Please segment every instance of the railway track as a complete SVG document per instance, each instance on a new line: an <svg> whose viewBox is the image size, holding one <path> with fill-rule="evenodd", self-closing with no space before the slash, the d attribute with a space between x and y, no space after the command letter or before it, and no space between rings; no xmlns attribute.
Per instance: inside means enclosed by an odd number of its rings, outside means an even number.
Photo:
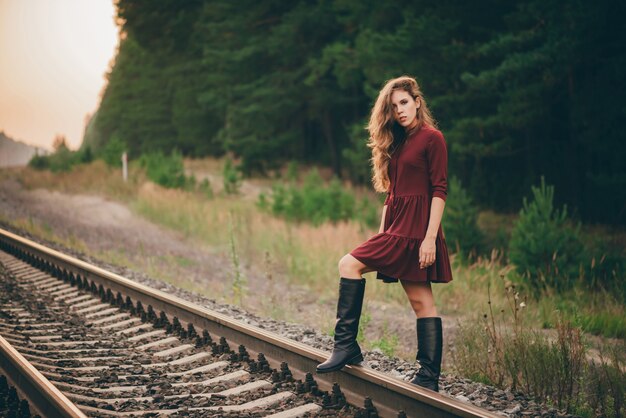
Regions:
<svg viewBox="0 0 626 418"><path fill-rule="evenodd" d="M45 416L258 416L289 417L299 416L410 417L496 417L493 413L415 386L364 367L350 365L339 372L323 375L312 374L316 365L327 357L327 353L234 320L226 316L134 282L0 229L0 349L2 371L39 413Z"/></svg>

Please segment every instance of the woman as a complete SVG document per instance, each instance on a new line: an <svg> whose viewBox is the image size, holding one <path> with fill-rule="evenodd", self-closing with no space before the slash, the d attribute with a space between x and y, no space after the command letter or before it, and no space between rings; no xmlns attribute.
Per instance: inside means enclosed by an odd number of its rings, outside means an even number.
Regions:
<svg viewBox="0 0 626 418"><path fill-rule="evenodd" d="M447 151L444 139L429 111L415 79L405 76L388 81L380 92L372 111L368 127L370 138L368 145L372 150L373 184L376 191L387 192L379 232L345 256L339 262L340 283L334 349L329 359L316 367L319 374L338 370L347 364L358 364L364 359L356 341L365 285L363 273L377 271L377 278L389 283L400 281L417 318L417 357L420 367L412 383L437 391L440 371L442 347L442 325L434 303L431 282L445 283L453 280L444 235L440 224L447 194Z"/></svg>

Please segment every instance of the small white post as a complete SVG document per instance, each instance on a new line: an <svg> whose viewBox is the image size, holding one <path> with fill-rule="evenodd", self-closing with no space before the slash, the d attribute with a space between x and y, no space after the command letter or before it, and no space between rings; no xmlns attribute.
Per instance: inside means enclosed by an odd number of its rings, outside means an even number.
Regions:
<svg viewBox="0 0 626 418"><path fill-rule="evenodd" d="M123 178L124 182L127 182L128 175L127 158L127 152L123 152L121 159L122 160L123 170Z"/></svg>

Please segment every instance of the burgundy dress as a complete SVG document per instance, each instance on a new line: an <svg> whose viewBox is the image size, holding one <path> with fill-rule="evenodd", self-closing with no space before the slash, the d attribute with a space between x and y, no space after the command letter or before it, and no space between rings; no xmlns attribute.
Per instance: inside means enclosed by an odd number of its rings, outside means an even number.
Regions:
<svg viewBox="0 0 626 418"><path fill-rule="evenodd" d="M420 282L448 282L452 280L451 268L445 238L440 224L435 241L436 249L436 258L434 264L424 269L419 268L419 249L427 230L432 199L435 195L445 200L447 196L447 150L445 141L441 132L431 127L424 126L411 134L393 153L389 165L390 188L385 203L387 209L384 221L384 232L375 235L350 252L352 256L377 272L377 278L389 283L401 280Z"/></svg>

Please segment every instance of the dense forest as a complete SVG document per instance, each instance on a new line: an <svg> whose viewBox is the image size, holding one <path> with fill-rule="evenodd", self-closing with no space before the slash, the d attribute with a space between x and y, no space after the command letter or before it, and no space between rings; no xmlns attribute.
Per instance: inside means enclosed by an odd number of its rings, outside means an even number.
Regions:
<svg viewBox="0 0 626 418"><path fill-rule="evenodd" d="M374 99L385 80L407 73L416 77L449 145L449 174L458 177L481 207L502 211L518 211L523 197L543 174L547 182L555 185L557 203L566 203L582 221L624 225L626 219L626 137L621 125L626 119L625 93L626 39L622 21L626 7L624 2L605 0L591 2L543 0L466 2L462 1L278 0L115 0L123 37L99 108L87 126L83 146L99 153L111 141L124 143L133 157L156 150L177 150L188 156L221 156L228 152L241 159L240 168L246 175L263 174L289 160L330 166L338 176L366 185L370 175L365 125Z"/></svg>

